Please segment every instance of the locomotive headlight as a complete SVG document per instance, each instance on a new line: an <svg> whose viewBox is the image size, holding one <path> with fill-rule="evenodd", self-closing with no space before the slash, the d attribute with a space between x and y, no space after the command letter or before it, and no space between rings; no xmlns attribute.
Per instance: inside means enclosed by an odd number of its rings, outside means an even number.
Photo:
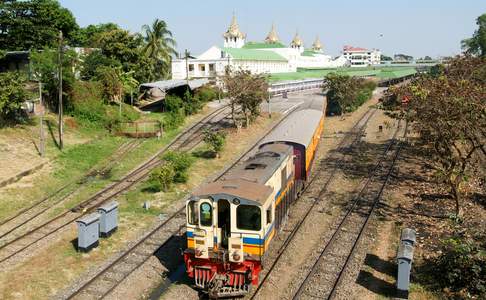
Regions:
<svg viewBox="0 0 486 300"><path fill-rule="evenodd" d="M238 252L234 252L233 255L233 260L236 261L240 261L241 257L239 253L238 255Z"/></svg>
<svg viewBox="0 0 486 300"><path fill-rule="evenodd" d="M195 252L195 256L198 257L202 255L203 253L204 252L198 249L196 249Z"/></svg>

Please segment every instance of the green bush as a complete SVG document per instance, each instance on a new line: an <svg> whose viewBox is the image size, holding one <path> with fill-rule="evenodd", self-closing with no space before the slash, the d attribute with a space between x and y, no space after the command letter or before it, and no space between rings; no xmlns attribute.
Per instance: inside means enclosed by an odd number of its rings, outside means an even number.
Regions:
<svg viewBox="0 0 486 300"><path fill-rule="evenodd" d="M115 129L117 125L120 121L135 121L140 117L140 113L133 109L131 106L123 104L121 117L120 119L119 105L103 104L102 95L100 91L100 84L97 82L77 82L74 86L72 94L72 114L79 122L83 127L94 128L101 127L109 129Z"/></svg>
<svg viewBox="0 0 486 300"><path fill-rule="evenodd" d="M326 113L329 115L333 115L337 114L340 115L347 112L351 112L355 110L369 99L371 98L373 90L376 88L376 83L370 80L365 80L358 78L331 73L326 76L326 84L324 88L327 92L327 96L328 104Z"/></svg>
<svg viewBox="0 0 486 300"><path fill-rule="evenodd" d="M451 292L461 294L469 294L473 296L477 296L481 299L486 296L486 243L482 238L482 244L474 241L463 238L453 238L445 241L445 248L442 254L432 261L433 269L431 276L435 278L435 283L439 284L442 289L448 288Z"/></svg>
<svg viewBox="0 0 486 300"><path fill-rule="evenodd" d="M222 150L224 146L226 136L224 132L220 131L213 131L205 129L203 133L204 135L204 139L203 137L204 142L210 146L212 150L216 155L217 156Z"/></svg>
<svg viewBox="0 0 486 300"><path fill-rule="evenodd" d="M160 167L156 168L150 175L149 179L150 189L157 192L162 191L169 191L174 181L175 172L176 173L172 164L165 164Z"/></svg>
<svg viewBox="0 0 486 300"><path fill-rule="evenodd" d="M178 152L170 151L163 156L163 160L172 165L175 172L174 177L174 183L183 183L187 182L188 178L188 170L192 164L194 160L188 153L182 152Z"/></svg>
<svg viewBox="0 0 486 300"><path fill-rule="evenodd" d="M165 106L164 107L166 112L179 112L183 107L183 102L181 98L175 95L167 95L165 98L164 102Z"/></svg>
<svg viewBox="0 0 486 300"><path fill-rule="evenodd" d="M179 109L178 111L166 113L163 122L163 128L166 130L172 130L177 128L184 123L184 119L185 117L184 113L182 109Z"/></svg>
<svg viewBox="0 0 486 300"><path fill-rule="evenodd" d="M197 90L196 95L202 103L208 102L213 100L218 99L219 90L217 88L207 85L204 86Z"/></svg>
<svg viewBox="0 0 486 300"><path fill-rule="evenodd" d="M23 119L24 115L21 108L22 104L27 99L27 94L24 89L25 79L21 74L12 72L7 72L5 73L0 73L0 126L3 126L9 122L15 122L19 121Z"/></svg>
<svg viewBox="0 0 486 300"><path fill-rule="evenodd" d="M183 100L183 105L184 111L186 115L191 115L196 113L202 108L202 104L199 100L199 97L193 96L189 90L186 90Z"/></svg>

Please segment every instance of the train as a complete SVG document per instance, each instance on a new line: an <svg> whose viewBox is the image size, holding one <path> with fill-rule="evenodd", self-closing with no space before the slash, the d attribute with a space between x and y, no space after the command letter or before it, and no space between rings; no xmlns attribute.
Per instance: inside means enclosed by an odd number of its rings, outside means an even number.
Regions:
<svg viewBox="0 0 486 300"><path fill-rule="evenodd" d="M236 297L246 295L253 286L258 285L260 272L264 266L265 258L273 239L283 227L287 219L291 205L311 177L312 165L324 126L323 98L320 104L314 100L306 108L293 112L268 135L263 139L254 155L235 167L221 179L203 186L192 193L186 204L186 226L187 248L182 252L188 277L192 279L196 288L205 293L211 298Z"/></svg>

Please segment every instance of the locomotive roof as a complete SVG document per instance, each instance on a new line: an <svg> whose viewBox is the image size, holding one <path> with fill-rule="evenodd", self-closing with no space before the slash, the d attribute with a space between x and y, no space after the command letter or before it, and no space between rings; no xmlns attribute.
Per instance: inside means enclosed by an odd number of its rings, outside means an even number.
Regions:
<svg viewBox="0 0 486 300"><path fill-rule="evenodd" d="M292 146L281 144L269 144L261 147L256 154L235 168L225 179L243 179L254 182L265 184L280 166L285 159L292 154Z"/></svg>
<svg viewBox="0 0 486 300"><path fill-rule="evenodd" d="M214 198L228 198L227 200L231 201L234 197L241 199L256 202L261 205L263 205L273 192L273 188L265 185L241 179L231 179L229 180L224 180L210 183L196 190L193 194L193 196L198 197L211 196Z"/></svg>
<svg viewBox="0 0 486 300"><path fill-rule="evenodd" d="M311 141L315 131L323 115L322 111L311 109L303 109L295 112L290 115L275 129L263 140L262 145L274 142L290 142L300 144L307 148Z"/></svg>

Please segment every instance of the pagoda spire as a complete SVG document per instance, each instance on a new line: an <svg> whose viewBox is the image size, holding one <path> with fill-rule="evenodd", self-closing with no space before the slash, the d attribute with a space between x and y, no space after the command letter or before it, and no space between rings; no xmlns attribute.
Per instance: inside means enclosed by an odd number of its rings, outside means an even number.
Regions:
<svg viewBox="0 0 486 300"><path fill-rule="evenodd" d="M273 23L272 22L272 26L270 31L265 40L266 43L278 43L279 41L279 39L275 28L275 24Z"/></svg>
<svg viewBox="0 0 486 300"><path fill-rule="evenodd" d="M224 45L225 47L234 48L240 48L245 44L246 34L242 33L239 28L239 26L237 22L235 13L233 12L232 20L228 29L223 35L224 39Z"/></svg>
<svg viewBox="0 0 486 300"><path fill-rule="evenodd" d="M303 42L299 35L298 30L297 30L295 35L291 43L291 47L296 48L304 47L303 46Z"/></svg>
<svg viewBox="0 0 486 300"><path fill-rule="evenodd" d="M316 40L314 42L312 46L312 49L315 51L320 51L318 52L322 51L322 47L323 48L318 35L317 37L316 35Z"/></svg>

